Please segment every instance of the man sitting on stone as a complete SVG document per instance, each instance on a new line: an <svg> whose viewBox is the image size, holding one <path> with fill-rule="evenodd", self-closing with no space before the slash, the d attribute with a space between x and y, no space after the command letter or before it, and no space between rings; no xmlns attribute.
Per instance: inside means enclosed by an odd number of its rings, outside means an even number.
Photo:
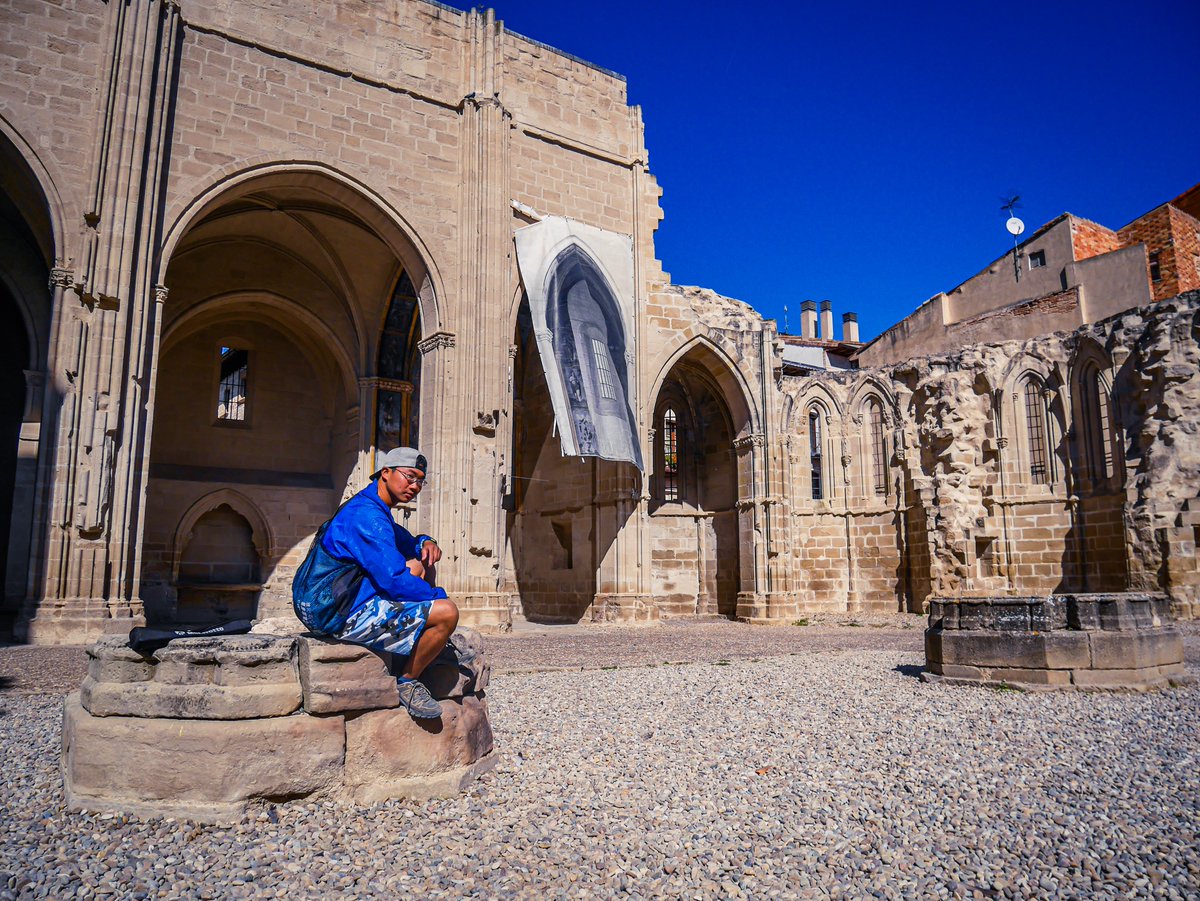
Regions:
<svg viewBox="0 0 1200 901"><path fill-rule="evenodd" d="M334 637L377 650L408 657L398 682L401 704L416 718L438 718L442 708L417 678L446 645L458 623L459 611L443 590L432 585L432 569L442 556L435 541L424 534L416 537L394 522L390 510L413 499L422 489L428 469L426 458L414 448L402 447L389 451L380 459L372 483L346 502L329 524L323 538L323 549L338 559L356 561L365 573L345 625Z"/></svg>

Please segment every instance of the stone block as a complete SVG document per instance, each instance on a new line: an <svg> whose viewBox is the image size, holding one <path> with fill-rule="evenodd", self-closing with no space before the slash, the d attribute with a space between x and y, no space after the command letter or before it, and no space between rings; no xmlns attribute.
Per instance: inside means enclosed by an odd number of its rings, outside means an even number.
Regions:
<svg viewBox="0 0 1200 901"><path fill-rule="evenodd" d="M397 707L399 700L395 677L389 671L389 664L384 657L363 646L308 635L297 638L299 679L303 690L303 706L307 713L321 714Z"/></svg>
<svg viewBox="0 0 1200 901"><path fill-rule="evenodd" d="M366 803L397 797L429 797L449 795L461 790L463 780L473 777L485 766L479 763L493 752L493 738L487 715L486 701L468 694L460 700L441 700L442 716L437 720L416 720L403 709L372 711L346 719L345 784L357 800Z"/></svg>
<svg viewBox="0 0 1200 901"><path fill-rule="evenodd" d="M1092 656L1092 669L1136 669L1183 663L1183 647L1181 634L1174 627L1134 632L1097 632L1089 634Z"/></svg>
<svg viewBox="0 0 1200 901"><path fill-rule="evenodd" d="M85 711L76 692L64 700L63 769L68 804L74 808L106 808L214 818L236 816L250 799L296 798L339 785L345 748L342 717L311 717L302 715L231 721L130 717L94 717Z"/></svg>
<svg viewBox="0 0 1200 901"><path fill-rule="evenodd" d="M992 606L992 628L1001 631L1029 631L1031 619L1031 605L1024 598L1018 599L997 599Z"/></svg>
<svg viewBox="0 0 1200 901"><path fill-rule="evenodd" d="M945 663L987 667L1004 667L1066 669L1091 665L1087 634L1070 632L1032 633L972 631L974 632L943 632L940 638L940 660Z"/></svg>
<svg viewBox="0 0 1200 901"><path fill-rule="evenodd" d="M1166 685L1173 675L1174 669L1167 667L1147 667L1145 668L1111 669L1083 669L1072 672L1074 683L1081 688L1112 688L1110 689L1155 687Z"/></svg>
<svg viewBox="0 0 1200 901"><path fill-rule="evenodd" d="M1123 598L1112 596L1099 596L1097 600L1097 608L1101 629L1107 631L1130 631L1137 627L1129 601Z"/></svg>
<svg viewBox="0 0 1200 901"><path fill-rule="evenodd" d="M149 681L126 683L97 682L89 675L83 682L80 692L82 706L92 715L98 717L114 716L214 720L232 720L287 716L301 707L301 693L298 681L270 684L224 687L211 684L176 685Z"/></svg>
<svg viewBox="0 0 1200 901"><path fill-rule="evenodd" d="M949 664L940 664L929 668L934 672L948 679L960 679L976 681L982 681L984 677L984 671L977 667Z"/></svg>
<svg viewBox="0 0 1200 901"><path fill-rule="evenodd" d="M491 667L485 656L482 637L475 630L459 628L454 634L451 642L425 670L420 678L436 699L459 699L469 693L482 693L489 684Z"/></svg>
<svg viewBox="0 0 1200 901"><path fill-rule="evenodd" d="M147 681L153 678L155 670L155 663L154 659L135 652L124 641L118 645L114 637L89 648L88 676L97 682L129 683ZM102 652L96 653L101 645L107 645Z"/></svg>
<svg viewBox="0 0 1200 901"><path fill-rule="evenodd" d="M286 716L300 708L301 692L295 662L294 640L289 637L263 636L230 636L215 638L180 639L146 657L131 650L122 636L110 636L89 647L89 671L80 690L81 705L93 716L117 716L228 720Z"/></svg>
<svg viewBox="0 0 1200 901"><path fill-rule="evenodd" d="M295 639L289 636L255 635L178 639L155 653L155 681L167 684L210 684L220 686L248 686L288 681L297 681Z"/></svg>
<svg viewBox="0 0 1200 901"><path fill-rule="evenodd" d="M1015 668L1009 667L995 667L987 670L987 681L997 683L1008 683L1043 686L1066 687L1071 685L1071 671L1067 670Z"/></svg>
<svg viewBox="0 0 1200 901"><path fill-rule="evenodd" d="M993 616L992 605L986 601L973 602L964 600L958 604L959 616L958 629L963 630L985 630L993 628Z"/></svg>
<svg viewBox="0 0 1200 901"><path fill-rule="evenodd" d="M1069 613L1069 603L1065 597L1052 596L1047 598L1034 601L1029 607L1030 629L1040 632L1068 629Z"/></svg>
<svg viewBox="0 0 1200 901"><path fill-rule="evenodd" d="M1067 605L1067 625L1069 629L1086 631L1099 630L1101 626L1099 607L1098 601L1094 596L1068 596Z"/></svg>

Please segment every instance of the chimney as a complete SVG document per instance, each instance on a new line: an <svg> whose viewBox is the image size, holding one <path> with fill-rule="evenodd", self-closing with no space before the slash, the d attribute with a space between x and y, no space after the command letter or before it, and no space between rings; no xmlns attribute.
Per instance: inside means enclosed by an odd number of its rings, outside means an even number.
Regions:
<svg viewBox="0 0 1200 901"><path fill-rule="evenodd" d="M817 303L812 300L804 300L801 306L801 335L805 338L816 338L817 324Z"/></svg>
<svg viewBox="0 0 1200 901"><path fill-rule="evenodd" d="M820 338L826 340L834 340L833 333L833 322L832 303L828 300L822 300L820 306Z"/></svg>
<svg viewBox="0 0 1200 901"><path fill-rule="evenodd" d="M842 315L843 327L843 341L849 343L859 343L859 334L857 318L857 313L849 312Z"/></svg>

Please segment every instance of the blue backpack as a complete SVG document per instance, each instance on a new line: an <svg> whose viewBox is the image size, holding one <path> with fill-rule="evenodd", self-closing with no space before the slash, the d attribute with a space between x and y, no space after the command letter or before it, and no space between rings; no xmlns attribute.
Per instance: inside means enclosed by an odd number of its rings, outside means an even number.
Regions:
<svg viewBox="0 0 1200 901"><path fill-rule="evenodd" d="M335 635L344 627L359 590L364 571L356 561L339 559L330 554L323 546L323 537L334 517L319 528L305 559L296 571L292 585L294 611L306 628L317 634Z"/></svg>

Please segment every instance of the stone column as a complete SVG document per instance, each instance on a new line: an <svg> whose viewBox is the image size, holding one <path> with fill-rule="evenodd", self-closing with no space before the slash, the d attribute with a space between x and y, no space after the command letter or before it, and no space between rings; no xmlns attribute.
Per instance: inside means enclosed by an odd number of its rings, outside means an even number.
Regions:
<svg viewBox="0 0 1200 901"><path fill-rule="evenodd" d="M620 622L653 622L661 617L650 591L649 508L650 498L648 473L653 465L653 431L643 390L646 380L642 343L646 330L644 326L648 273L653 267L651 236L655 225L649 219L659 215L656 202L651 208L646 197L655 195L650 186L640 109L630 109L630 125L636 144L629 166L630 176L635 304L631 340L627 342L626 363L632 382L630 389L637 434L648 436L641 453L647 471L639 473L633 465L596 462L597 472L604 475L604 490L597 490L593 518L593 531L595 546L606 548L603 557L597 561L596 594L592 610L593 621Z"/></svg>
<svg viewBox="0 0 1200 901"><path fill-rule="evenodd" d="M144 621L139 593L140 539L149 443L153 367L158 340L154 272L166 174L165 159L179 18L176 0L118 0L107 7L107 52L101 85L103 96L90 165L91 184L85 208L83 252L72 295L64 290L59 299L55 399L62 405L49 411L59 433L44 566L18 625L18 633L35 643L83 642L103 632L120 632Z"/></svg>
<svg viewBox="0 0 1200 901"><path fill-rule="evenodd" d="M737 618L749 622L767 622L771 620L768 597L769 585L767 550L769 540L768 507L765 496L761 492L765 437L761 434L750 434L734 440L733 446L738 462L739 496L737 502L741 554L740 561L741 588L737 597Z"/></svg>

